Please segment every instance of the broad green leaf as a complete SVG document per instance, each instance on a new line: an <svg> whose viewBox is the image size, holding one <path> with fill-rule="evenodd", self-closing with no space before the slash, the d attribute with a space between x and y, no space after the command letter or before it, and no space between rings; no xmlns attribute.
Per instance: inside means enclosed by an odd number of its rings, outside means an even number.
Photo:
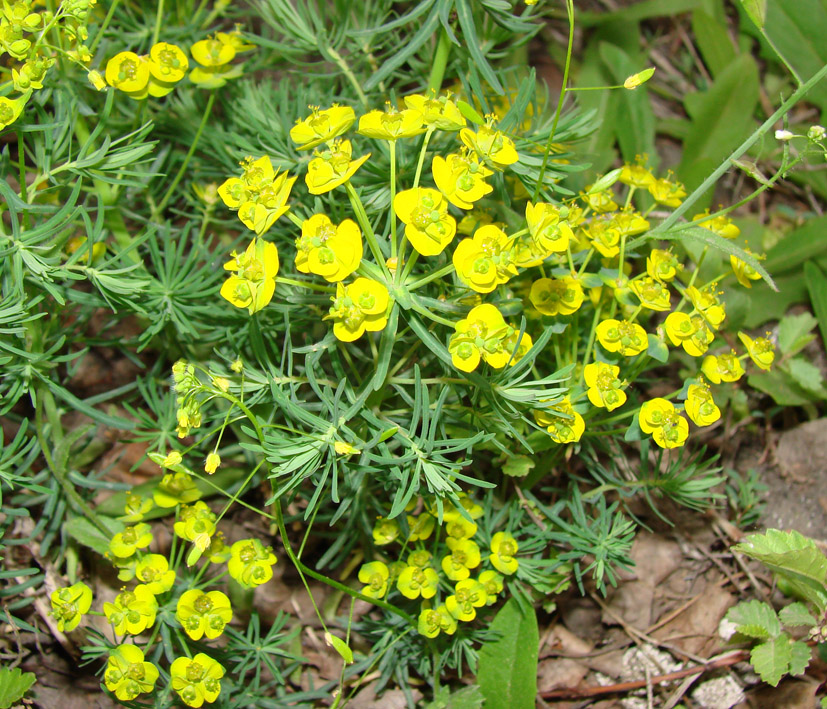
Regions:
<svg viewBox="0 0 827 709"><path fill-rule="evenodd" d="M781 352L786 355L795 354L814 338L808 334L817 326L818 322L811 314L805 312L797 315L786 315L779 324L778 333L778 345Z"/></svg>
<svg viewBox="0 0 827 709"><path fill-rule="evenodd" d="M792 641L788 635L784 634L779 637L767 641L754 647L751 652L750 657L751 664L762 680L773 686L777 686L782 677L789 672L792 655Z"/></svg>
<svg viewBox="0 0 827 709"><path fill-rule="evenodd" d="M691 130L684 144L683 158L677 170L678 177L684 182L689 190L696 188L754 129L753 113L759 98L758 72L755 60L745 53L733 61L720 74L698 102ZM699 211L710 205L711 192L696 203L695 208Z"/></svg>
<svg viewBox="0 0 827 709"><path fill-rule="evenodd" d="M797 269L807 262L827 255L827 240L823 237L827 229L827 214L807 221L805 225L789 233L769 250L764 265L771 273L778 274ZM795 275L800 279L800 272Z"/></svg>
<svg viewBox="0 0 827 709"><path fill-rule="evenodd" d="M801 641L794 641L791 646L791 653L789 674L795 676L802 675L806 670L810 662L812 655L810 647L805 643Z"/></svg>
<svg viewBox="0 0 827 709"><path fill-rule="evenodd" d="M766 20L767 10L767 0L740 0L741 5L751 20L759 29L763 28Z"/></svg>
<svg viewBox="0 0 827 709"><path fill-rule="evenodd" d="M479 687L476 685L467 686L453 692L449 687L443 685L436 691L433 701L425 705L422 709L482 709L484 703L484 699Z"/></svg>
<svg viewBox="0 0 827 709"><path fill-rule="evenodd" d="M655 360L663 363L667 362L669 353L666 344L656 335L652 333L648 333L648 343L647 354Z"/></svg>
<svg viewBox="0 0 827 709"><path fill-rule="evenodd" d="M771 396L776 403L783 406L802 406L817 401L820 397L800 387L788 372L775 367L772 371L749 375L747 380L750 387Z"/></svg>
<svg viewBox="0 0 827 709"><path fill-rule="evenodd" d="M763 534L750 535L742 542L732 548L737 551L759 561L770 569L784 578L790 585L793 591L816 606L822 613L827 606L827 592L824 587L827 580L827 557L818 549L813 541L796 531L785 532L770 528Z"/></svg>
<svg viewBox="0 0 827 709"><path fill-rule="evenodd" d="M769 604L756 600L752 600L734 605L726 614L726 618L737 626L737 632L748 637L764 640L777 637L782 631L781 625L775 611Z"/></svg>
<svg viewBox="0 0 827 709"><path fill-rule="evenodd" d="M531 709L535 706L539 636L535 612L530 606L523 608L515 598L511 598L499 611L490 626L490 630L499 634L499 639L484 643L479 653L478 681L487 709Z"/></svg>
<svg viewBox="0 0 827 709"><path fill-rule="evenodd" d="M827 396L827 391L824 390L823 383L823 378L820 369L799 356L787 362L787 366L792 377L797 384L807 391L822 397Z"/></svg>
<svg viewBox="0 0 827 709"><path fill-rule="evenodd" d="M19 702L36 680L35 674L31 672L24 672L18 667L11 669L3 667L0 670L0 709L8 709Z"/></svg>
<svg viewBox="0 0 827 709"><path fill-rule="evenodd" d="M103 556L109 551L109 544L113 536L124 529L124 525L120 521L105 517L98 517L110 530L111 534L107 536L93 524L84 517L74 517L63 524L63 531L81 544L93 550Z"/></svg>
<svg viewBox="0 0 827 709"><path fill-rule="evenodd" d="M791 627L804 626L811 627L816 625L818 621L809 611L807 606L800 602L795 602L780 610L778 615L782 623L786 626Z"/></svg>
<svg viewBox="0 0 827 709"><path fill-rule="evenodd" d="M344 660L348 664L354 663L353 652L344 641L328 632L325 632L325 640L328 645L333 647Z"/></svg>
<svg viewBox="0 0 827 709"><path fill-rule="evenodd" d="M524 477L536 466L533 458L529 456L519 455L511 455L502 468L504 474L513 477Z"/></svg>
<svg viewBox="0 0 827 709"><path fill-rule="evenodd" d="M638 21L655 17L665 17L684 13L693 10L700 5L701 0L642 0L617 11L608 13L604 12L585 12L578 15L577 20L580 25L587 26L620 20L627 21Z"/></svg>
<svg viewBox="0 0 827 709"><path fill-rule="evenodd" d="M827 277L821 269L813 262L807 262L804 266L804 276L812 307L817 317L819 327L824 345L827 348Z"/></svg>
<svg viewBox="0 0 827 709"><path fill-rule="evenodd" d="M721 21L717 18L713 17L704 10L698 9L692 13L692 34L706 66L714 78L719 75L736 59L736 52L728 33L726 23Z"/></svg>

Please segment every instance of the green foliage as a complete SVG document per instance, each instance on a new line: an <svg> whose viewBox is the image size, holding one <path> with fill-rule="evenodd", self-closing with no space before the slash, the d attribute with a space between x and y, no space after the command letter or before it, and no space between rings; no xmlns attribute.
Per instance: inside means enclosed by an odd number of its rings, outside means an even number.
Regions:
<svg viewBox="0 0 827 709"><path fill-rule="evenodd" d="M19 702L36 681L36 677L34 673L30 672L24 672L16 667L12 669L5 667L0 667L0 709L8 709Z"/></svg>

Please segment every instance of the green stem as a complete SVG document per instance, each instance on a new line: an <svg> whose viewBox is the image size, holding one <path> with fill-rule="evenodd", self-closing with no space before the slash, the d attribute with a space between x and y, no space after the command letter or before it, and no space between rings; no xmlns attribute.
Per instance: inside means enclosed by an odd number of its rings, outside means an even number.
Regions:
<svg viewBox="0 0 827 709"><path fill-rule="evenodd" d="M95 37L89 48L90 53L94 55L95 50L110 22L121 0L113 0L101 25L95 35Z"/></svg>
<svg viewBox="0 0 827 709"><path fill-rule="evenodd" d="M455 329L456 323L441 317L433 313L427 308L412 300L411 308L418 313L436 322L444 325L450 328Z"/></svg>
<svg viewBox="0 0 827 709"><path fill-rule="evenodd" d="M390 191L391 195L389 215L391 223L391 258L396 258L397 254L397 219L394 207L396 192L396 144L395 140L389 141L390 161Z"/></svg>
<svg viewBox="0 0 827 709"><path fill-rule="evenodd" d="M438 93L441 89L446 69L451 47L451 40L445 28L441 26L441 32L434 57L428 83L428 89Z"/></svg>
<svg viewBox="0 0 827 709"><path fill-rule="evenodd" d="M430 274L411 283L406 285L408 292L411 292L432 281L453 272L455 268L452 262L437 270Z"/></svg>
<svg viewBox="0 0 827 709"><path fill-rule="evenodd" d="M324 293L335 293L335 288L333 287L320 285L310 282L291 279L278 276L275 279L276 283L282 283L286 285L290 285L309 289Z"/></svg>
<svg viewBox="0 0 827 709"><path fill-rule="evenodd" d="M199 126L191 145L178 172L163 198L153 211L151 221L156 221L161 214L168 203L189 165L191 159L196 149L212 109L216 95L216 90L212 89Z"/></svg>
<svg viewBox="0 0 827 709"><path fill-rule="evenodd" d="M363 205L355 189L348 179L345 185L355 215L365 235L366 240L376 263L382 270L383 274L389 283L391 279L384 257L378 243L374 232L366 213Z"/></svg>
<svg viewBox="0 0 827 709"><path fill-rule="evenodd" d="M164 12L164 0L158 0L156 15L156 19L152 39L152 45L155 45L158 41L160 34L161 25Z"/></svg>
<svg viewBox="0 0 827 709"><path fill-rule="evenodd" d="M20 195L23 202L28 203L26 176L24 139L21 131L17 130L18 154L19 181L20 187ZM29 220L29 211L23 210L23 223L24 229L28 230L30 225Z"/></svg>
<svg viewBox="0 0 827 709"><path fill-rule="evenodd" d="M353 73L346 61L334 48L328 46L327 51L329 55L339 67L353 87L360 101L366 110L368 107L368 100L363 90L359 81Z"/></svg>
<svg viewBox="0 0 827 709"><path fill-rule="evenodd" d="M541 187L543 183L552 146L567 90L568 79L571 62L574 37L574 13L573 0L566 0L566 7L569 26L569 33L567 51L562 83L557 106L549 136L545 148L543 160L533 195L532 202L536 203L538 199Z"/></svg>

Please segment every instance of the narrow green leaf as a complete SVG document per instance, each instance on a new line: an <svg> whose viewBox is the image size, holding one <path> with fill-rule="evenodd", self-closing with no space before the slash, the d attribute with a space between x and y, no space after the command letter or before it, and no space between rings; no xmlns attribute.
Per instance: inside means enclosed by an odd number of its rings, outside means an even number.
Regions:
<svg viewBox="0 0 827 709"><path fill-rule="evenodd" d="M740 0L742 6L749 17L752 21L759 29L763 28L766 20L767 8L767 0Z"/></svg>
<svg viewBox="0 0 827 709"><path fill-rule="evenodd" d="M468 0L454 0L454 8L463 36L464 43L477 69L495 92L501 95L503 94L503 88L496 74L489 63L482 49L482 43L478 38L471 6Z"/></svg>
<svg viewBox="0 0 827 709"><path fill-rule="evenodd" d="M457 101L457 106L463 116L476 125L485 125L485 119L469 104L462 100Z"/></svg>
<svg viewBox="0 0 827 709"><path fill-rule="evenodd" d="M698 8L692 13L692 35L706 66L714 78L719 75L736 59L736 52L728 33L726 23Z"/></svg>
<svg viewBox="0 0 827 709"><path fill-rule="evenodd" d="M809 611L806 605L800 602L795 602L780 610L778 614L781 621L785 626L792 627L802 626L811 627L816 625L818 621Z"/></svg>
<svg viewBox="0 0 827 709"><path fill-rule="evenodd" d="M100 516L101 521L111 530L111 536L107 537L84 517L75 517L64 523L63 528L64 532L81 544L93 550L103 557L109 550L110 538L124 529L124 525L119 521Z"/></svg>
<svg viewBox="0 0 827 709"><path fill-rule="evenodd" d="M827 277L821 269L814 263L808 261L804 266L804 276L812 307L817 317L819 327L824 345L827 349Z"/></svg>
<svg viewBox="0 0 827 709"><path fill-rule="evenodd" d="M342 658L344 659L345 663L349 664L353 663L353 652L343 640L325 631L325 640L328 645L333 647Z"/></svg>
<svg viewBox="0 0 827 709"><path fill-rule="evenodd" d="M11 669L4 667L0 669L0 709L8 709L20 701L36 680L35 674L31 672L24 672L18 667Z"/></svg>
<svg viewBox="0 0 827 709"><path fill-rule="evenodd" d="M536 616L532 607L522 609L516 599L512 598L499 611L490 626L490 630L500 634L499 639L484 644L479 653L478 681L487 709L531 709L535 707L539 637Z"/></svg>
<svg viewBox="0 0 827 709"><path fill-rule="evenodd" d="M377 391L384 386L388 371L396 339L400 306L395 301L392 305L387 324L383 331L380 342L379 349L379 354L372 386L373 390Z"/></svg>

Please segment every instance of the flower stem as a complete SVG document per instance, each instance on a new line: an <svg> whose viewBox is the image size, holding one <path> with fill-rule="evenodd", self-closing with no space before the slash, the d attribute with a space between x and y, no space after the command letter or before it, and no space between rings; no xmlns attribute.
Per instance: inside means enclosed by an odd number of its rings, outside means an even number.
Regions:
<svg viewBox="0 0 827 709"><path fill-rule="evenodd" d="M391 197L390 204L389 217L391 224L391 258L397 257L397 219L394 207L396 192L396 144L395 140L389 141L390 159L390 191Z"/></svg>
<svg viewBox="0 0 827 709"><path fill-rule="evenodd" d="M349 180L345 182L345 186L356 217L365 235L366 240L373 256L388 282L391 282L390 274L385 263L384 257L378 243L374 232L358 194Z"/></svg>

